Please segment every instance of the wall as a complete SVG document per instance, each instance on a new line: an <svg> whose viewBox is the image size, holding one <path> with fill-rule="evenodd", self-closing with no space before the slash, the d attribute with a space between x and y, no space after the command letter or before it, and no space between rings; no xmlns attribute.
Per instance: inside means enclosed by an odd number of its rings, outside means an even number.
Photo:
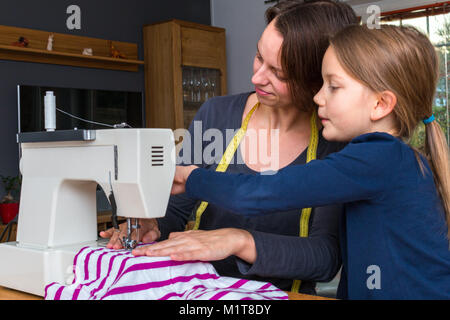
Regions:
<svg viewBox="0 0 450 320"><path fill-rule="evenodd" d="M445 2L447 1L429 0L386 0L372 1L369 3L364 3L365 1L359 0L361 1L355 0L343 0L351 3L355 3L355 5L352 5L353 8L358 15L363 16L365 13L368 6L372 4L380 6L381 12L388 12L408 8L418 7L438 3ZM358 6L358 2L363 3Z"/></svg>
<svg viewBox="0 0 450 320"><path fill-rule="evenodd" d="M210 5L209 0L167 0L163 1L149 0L44 0L1 0L0 5L0 24L55 32L113 40L138 43L139 53L139 58L143 60L142 25L174 18L210 25ZM115 71L21 62L5 61L0 62L0 175L18 175L18 146L16 142L17 124L17 85L22 84L116 90L144 91L144 72L142 66L138 72ZM81 9L81 30L67 30L66 21L69 16L66 12L67 6L77 4ZM0 197L4 194L3 186L0 186Z"/></svg>
<svg viewBox="0 0 450 320"><path fill-rule="evenodd" d="M242 92L254 90L251 80L253 60L256 50L256 45L266 25L264 17L265 10L271 5L264 4L264 0L211 0L211 24L226 29L227 63L227 86L229 94L234 94Z"/></svg>

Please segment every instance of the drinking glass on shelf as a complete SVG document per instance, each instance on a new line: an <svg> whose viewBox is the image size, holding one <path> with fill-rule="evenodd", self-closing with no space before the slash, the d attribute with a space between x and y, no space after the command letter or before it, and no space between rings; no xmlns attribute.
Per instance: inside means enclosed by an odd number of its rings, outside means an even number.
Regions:
<svg viewBox="0 0 450 320"><path fill-rule="evenodd" d="M209 75L209 71L208 69L204 69L201 71L201 75L202 93L202 101L204 102L208 100L211 96L210 87L211 87Z"/></svg>
<svg viewBox="0 0 450 320"><path fill-rule="evenodd" d="M183 67L182 78L183 97L183 101L186 102L190 102L191 98L190 78L190 68L186 67Z"/></svg>
<svg viewBox="0 0 450 320"><path fill-rule="evenodd" d="M216 72L215 70L211 70L210 75L210 87L211 97L217 96L216 95L216 85L217 87L216 80Z"/></svg>
<svg viewBox="0 0 450 320"><path fill-rule="evenodd" d="M201 102L201 73L200 75L201 69L197 68L196 67L194 74L194 97L193 102Z"/></svg>
<svg viewBox="0 0 450 320"><path fill-rule="evenodd" d="M194 88L195 84L194 76L194 72L193 68L187 68L189 69L188 73L188 77L189 81L188 80L189 94L189 102L194 102L195 100Z"/></svg>

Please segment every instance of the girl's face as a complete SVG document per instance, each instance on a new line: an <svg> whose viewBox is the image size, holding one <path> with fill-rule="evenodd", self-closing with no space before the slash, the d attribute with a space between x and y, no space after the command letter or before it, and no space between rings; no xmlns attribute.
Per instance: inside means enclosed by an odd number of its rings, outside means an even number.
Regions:
<svg viewBox="0 0 450 320"><path fill-rule="evenodd" d="M254 59L252 83L255 85L255 90L258 98L261 103L268 106L284 106L292 104L288 87L281 65L280 53L283 41L283 37L276 29L273 20L266 28L257 44L257 52Z"/></svg>
<svg viewBox="0 0 450 320"><path fill-rule="evenodd" d="M315 103L319 106L318 115L323 125L323 135L325 139L332 141L349 141L362 134L372 132L371 112L373 107L376 106L378 101L377 96L374 92L352 77L343 69L338 60L332 47L329 47L324 56L322 67L322 75L324 82L321 89L314 98Z"/></svg>

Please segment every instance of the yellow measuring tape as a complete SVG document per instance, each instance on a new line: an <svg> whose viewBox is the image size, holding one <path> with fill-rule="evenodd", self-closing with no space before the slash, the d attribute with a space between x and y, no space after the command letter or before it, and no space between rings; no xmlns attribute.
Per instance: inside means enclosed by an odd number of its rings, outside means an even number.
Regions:
<svg viewBox="0 0 450 320"><path fill-rule="evenodd" d="M253 107L247 115L243 122L241 127L235 135L232 140L229 144L216 169L217 172L225 172L235 153L242 139L246 133L248 124L251 117L255 110L259 107L260 103L258 101ZM202 201L196 212L196 217L195 224L193 230L198 230L200 224L200 220L203 213L206 209L208 205L208 202Z"/></svg>
<svg viewBox="0 0 450 320"><path fill-rule="evenodd" d="M317 115L316 112L313 112L310 120L311 132L309 144L307 154L307 158L306 163L310 162L311 160L315 160L317 156L317 149L319 137L316 119ZM312 208L303 208L300 219L300 224L299 237L308 237L309 231L309 222ZM294 280L292 286L291 291L298 293L301 284L301 280Z"/></svg>
<svg viewBox="0 0 450 320"><path fill-rule="evenodd" d="M216 169L217 172L225 172L227 169L242 139L246 133L249 121L255 110L259 107L260 103L258 102L247 115L242 125L229 144ZM309 144L307 152L307 158L306 163L316 159L318 142L319 138L316 120L316 112L313 112L311 118L310 117L311 132ZM309 232L309 221L311 213L311 208L303 208L300 219L300 224L299 237L307 237ZM201 216L208 206L208 202L202 201L197 209L195 224L192 230L198 230L200 224ZM298 292L301 284L301 280L294 280L291 291Z"/></svg>

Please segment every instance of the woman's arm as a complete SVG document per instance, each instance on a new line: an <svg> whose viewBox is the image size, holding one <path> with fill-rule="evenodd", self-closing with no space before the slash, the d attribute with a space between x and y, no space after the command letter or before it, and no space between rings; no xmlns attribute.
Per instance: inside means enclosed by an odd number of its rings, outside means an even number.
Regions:
<svg viewBox="0 0 450 320"><path fill-rule="evenodd" d="M245 230L233 228L224 228L209 231L197 230L171 233L168 240L147 246L137 248L132 251L133 255L139 256L143 255L152 256L170 256L172 260L183 261L191 260L214 261L225 259L232 255L236 256L248 263L253 263L256 258L256 250L252 235Z"/></svg>
<svg viewBox="0 0 450 320"><path fill-rule="evenodd" d="M255 275L263 277L274 277L315 281L330 281L336 274L341 264L338 240L338 225L342 206L329 206L316 209L309 237L301 238L294 236L289 236L242 229L228 228L206 231L201 230L171 233L168 240L133 250L133 254L137 256L143 255L152 256L169 256L174 260L191 260L212 261L221 260L231 256L235 256L240 271L245 275Z"/></svg>
<svg viewBox="0 0 450 320"><path fill-rule="evenodd" d="M341 264L339 245L339 237L338 232L341 215L343 209L342 205L315 208L308 237L301 238L297 236L289 236L249 230L254 239L257 255L256 260L251 264L239 259L236 259L238 267L241 273L245 275L257 275L263 277L272 277L325 282L332 280L338 271Z"/></svg>

